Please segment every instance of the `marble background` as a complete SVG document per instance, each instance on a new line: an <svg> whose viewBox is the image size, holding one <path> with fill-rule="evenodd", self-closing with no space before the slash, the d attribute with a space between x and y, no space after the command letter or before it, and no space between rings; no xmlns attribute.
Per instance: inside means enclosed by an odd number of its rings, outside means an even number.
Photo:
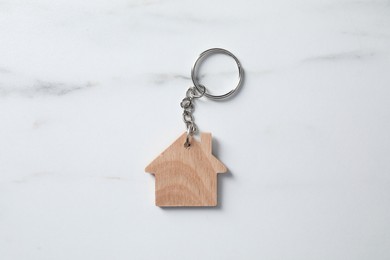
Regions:
<svg viewBox="0 0 390 260"><path fill-rule="evenodd" d="M390 0L340 0L188 1L168 0L164 1L0 0L0 260L45 259L322 259L390 259ZM144 167L184 130L179 104L190 84L190 69L198 54L211 47L223 47L237 55L246 71L246 81L239 94L225 102L215 102L203 99L196 103L195 119L201 130L212 132L216 140L214 153L229 167L229 174L219 177L220 206L213 209L162 209L154 206L154 178L144 172ZM233 61L216 55L202 66L202 78L216 93L232 87L237 77Z"/></svg>

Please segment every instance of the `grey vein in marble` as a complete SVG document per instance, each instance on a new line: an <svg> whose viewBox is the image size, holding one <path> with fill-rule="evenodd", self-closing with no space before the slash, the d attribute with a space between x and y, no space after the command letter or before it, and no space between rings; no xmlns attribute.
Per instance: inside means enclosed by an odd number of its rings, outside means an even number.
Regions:
<svg viewBox="0 0 390 260"><path fill-rule="evenodd" d="M178 74L162 73L155 73L157 74L147 75L147 77L152 83L160 85L165 84L172 81L177 80L188 80L192 79L190 77Z"/></svg>
<svg viewBox="0 0 390 260"><path fill-rule="evenodd" d="M21 184L31 182L34 180L36 180L50 176L54 175L54 173L52 172L47 172L43 171L41 172L35 172L25 176L21 177L22 178L12 180L11 182L17 184Z"/></svg>
<svg viewBox="0 0 390 260"><path fill-rule="evenodd" d="M375 52L371 51L349 51L351 52L346 52L334 53L316 56L304 59L303 62L318 62L325 61L334 62L341 61L362 60L366 60L375 57Z"/></svg>
<svg viewBox="0 0 390 260"><path fill-rule="evenodd" d="M96 84L89 82L82 84L74 84L57 82L43 81L36 81L36 83L30 86L21 87L17 87L7 86L4 84L0 84L0 96L6 96L14 94L26 97L49 96L63 96L73 92L90 88L97 85Z"/></svg>
<svg viewBox="0 0 390 260"><path fill-rule="evenodd" d="M0 67L0 73L2 74L6 74L11 72L7 69L3 67Z"/></svg>

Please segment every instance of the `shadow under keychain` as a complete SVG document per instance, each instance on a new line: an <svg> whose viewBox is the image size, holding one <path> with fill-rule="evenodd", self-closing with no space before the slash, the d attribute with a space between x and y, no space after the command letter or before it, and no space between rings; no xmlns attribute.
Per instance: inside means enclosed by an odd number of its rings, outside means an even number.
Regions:
<svg viewBox="0 0 390 260"><path fill-rule="evenodd" d="M214 48L205 51L199 55L192 68L191 73L192 81L194 85L187 90L186 96L180 104L183 109L183 118L187 131L184 133L144 169L155 176L155 202L157 206L164 207L182 207L213 206L217 206L217 174L227 172L226 168L212 153L212 140L211 133L201 133L199 142L193 137L198 131L193 117L194 105L195 100L204 96L213 100L223 100L233 95L243 83L244 72L238 59L230 52L224 49L218 48ZM223 95L212 95L208 92L206 87L200 84L197 78L198 67L201 62L212 54L224 54L233 58L237 64L239 75L239 81L235 88Z"/></svg>

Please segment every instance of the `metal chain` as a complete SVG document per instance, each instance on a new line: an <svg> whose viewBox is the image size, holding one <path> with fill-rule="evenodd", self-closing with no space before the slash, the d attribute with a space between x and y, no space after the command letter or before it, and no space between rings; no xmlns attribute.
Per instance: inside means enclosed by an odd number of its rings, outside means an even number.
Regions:
<svg viewBox="0 0 390 260"><path fill-rule="evenodd" d="M186 93L186 97L182 100L180 104L183 109L183 115L182 113L184 123L185 123L187 131L187 137L185 142L184 145L185 148L189 148L191 145L191 140L190 140L193 135L197 133L198 129L198 128L194 121L194 115L193 117L194 107L194 100L203 96L206 91L205 87L201 85L202 91L202 92L199 91L193 86L188 89Z"/></svg>

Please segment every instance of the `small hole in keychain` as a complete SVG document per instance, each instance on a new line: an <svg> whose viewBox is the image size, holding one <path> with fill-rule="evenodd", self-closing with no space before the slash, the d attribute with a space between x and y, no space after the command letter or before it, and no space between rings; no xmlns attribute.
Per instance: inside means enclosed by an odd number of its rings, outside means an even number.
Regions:
<svg viewBox="0 0 390 260"><path fill-rule="evenodd" d="M198 58L195 62L191 70L191 78L194 85L189 88L186 93L186 97L182 100L180 104L183 109L182 117L187 129L187 134L186 139L184 144L184 148L189 149L191 146L191 142L193 135L197 133L198 128L194 121L194 115L193 117L194 107L194 102L195 100L204 96L212 100L217 100L217 101L226 99L232 96L241 86L243 82L244 76L244 72L240 62L235 55L228 51L224 49L220 48L213 48L205 51L200 54ZM214 54L224 54L229 56L235 60L238 70L238 77L239 77L237 85L233 89L226 93L221 95L213 95L208 92L206 86L202 85L198 80L198 69L202 62L208 57Z"/></svg>

